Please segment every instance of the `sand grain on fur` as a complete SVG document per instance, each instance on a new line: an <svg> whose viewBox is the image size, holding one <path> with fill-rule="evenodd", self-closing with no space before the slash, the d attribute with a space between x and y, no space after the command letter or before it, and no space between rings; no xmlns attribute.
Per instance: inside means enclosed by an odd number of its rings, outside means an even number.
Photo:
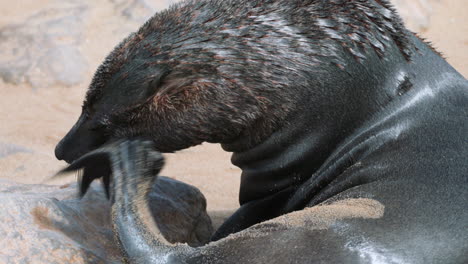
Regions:
<svg viewBox="0 0 468 264"><path fill-rule="evenodd" d="M270 223L279 224L289 227L305 227L309 229L326 229L335 222L343 219L356 218L363 218L374 219L381 218L384 214L385 206L377 201L372 199L362 198L356 199L347 199L338 201L328 204L322 204L299 211L293 212L262 223L262 224L266 224Z"/></svg>

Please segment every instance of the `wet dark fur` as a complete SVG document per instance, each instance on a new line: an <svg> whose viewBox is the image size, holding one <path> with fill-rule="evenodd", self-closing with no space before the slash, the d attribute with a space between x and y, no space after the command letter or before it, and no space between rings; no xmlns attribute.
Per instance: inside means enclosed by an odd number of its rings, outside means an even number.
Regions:
<svg viewBox="0 0 468 264"><path fill-rule="evenodd" d="M150 138L158 151L170 152L196 145L205 141L221 143L224 149L233 152L232 163L242 169L239 197L240 207L215 233L210 244L201 250L167 247L140 222L129 225L128 219L144 215L138 208L127 210L145 201L135 179L147 175L134 168L146 169L146 161L132 156L124 145L108 152L122 158L115 164L114 176L126 178L126 188L113 205L122 208L120 217L114 218L115 230L127 253L138 263L152 263L156 259L171 263L171 256L192 263L308 263L311 259L329 263L364 263L377 254L377 261L416 263L426 263L433 257L449 263L465 263L466 220L466 145L467 81L425 43L406 30L388 1L314 1L300 0L248 1L206 0L182 3L156 15L117 47L99 68L90 86L79 120L56 148L56 157L72 163L71 168L85 167L80 191L85 192L91 180L103 176L106 187L111 186L110 168L100 168L103 157L94 155L83 165L78 158L110 141L139 137ZM267 236L223 238L284 214L321 204L351 198L372 198L386 207L380 219L342 219L328 229L308 230L307 223L302 227L276 228L267 223Z"/></svg>
<svg viewBox="0 0 468 264"><path fill-rule="evenodd" d="M346 0L324 1L289 0L259 1L218 1L191 1L176 5L152 18L137 32L131 35L115 48L96 72L83 105L83 111L90 128L102 137L100 144L111 138L121 138L145 135L152 137L160 151L170 152L196 145L205 141L223 143L233 151L245 149L263 140L278 128L288 114L294 111L297 99L327 87L320 87L320 80L311 75L323 73L335 68L345 71L348 64L360 63L369 53L376 53L380 58L384 58L387 46L396 44L405 58L411 61L411 54L416 50L408 40L409 33L388 1ZM355 61L348 61L340 56L343 50L352 55ZM250 140L241 144L234 144L239 137L246 137Z"/></svg>

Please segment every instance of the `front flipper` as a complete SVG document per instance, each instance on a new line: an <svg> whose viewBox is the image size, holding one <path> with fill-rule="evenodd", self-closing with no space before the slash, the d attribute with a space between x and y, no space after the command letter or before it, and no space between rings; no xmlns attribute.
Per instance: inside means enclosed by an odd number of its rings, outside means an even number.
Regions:
<svg viewBox="0 0 468 264"><path fill-rule="evenodd" d="M117 163L123 159L128 159L133 158L128 156L124 157L121 157L122 153L118 149L132 142L133 142L135 148L139 148L141 151L153 156L152 159L151 164L144 164L154 178L153 183L156 179L156 177L164 164L164 160L161 154L153 149L152 142L138 139L134 139L130 141L122 140L113 142L84 155L62 170L55 175L59 176L66 173L80 170L78 179L79 187L79 193L80 197L84 196L92 182L96 179L103 178L103 183L107 198L111 199L111 188L113 168L118 170L118 167L115 167L113 163Z"/></svg>
<svg viewBox="0 0 468 264"><path fill-rule="evenodd" d="M79 193L80 197L83 197L87 191L90 185L94 180L103 177L103 183L107 198L110 199L110 182L111 178L110 155L108 152L98 149L87 154L72 163L71 165L57 173L58 176L65 173L74 171L82 169L78 174Z"/></svg>
<svg viewBox="0 0 468 264"><path fill-rule="evenodd" d="M180 259L194 249L186 245L172 244L163 236L152 215L148 202L148 196L164 163L162 155L155 150L152 142L138 139L117 141L87 154L71 164L68 168L64 169L62 173L84 168L79 191L84 194L92 181L97 178L103 177L106 190L113 202L112 211L112 216L114 231L119 241L119 244L129 263L181 263Z"/></svg>
<svg viewBox="0 0 468 264"><path fill-rule="evenodd" d="M115 201L112 207L112 216L115 233L119 240L121 248L129 263L182 263L181 258L193 249L187 245L175 244L169 243L162 234L151 214L150 208L148 204L148 196L156 179L157 174L163 166L163 159L160 153L155 150L150 142L138 140L125 141L113 146L111 157L112 185Z"/></svg>

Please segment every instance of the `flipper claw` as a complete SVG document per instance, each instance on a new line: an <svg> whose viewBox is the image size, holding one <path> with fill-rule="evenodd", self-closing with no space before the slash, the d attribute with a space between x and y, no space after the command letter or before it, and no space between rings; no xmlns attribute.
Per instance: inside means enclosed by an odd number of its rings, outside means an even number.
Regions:
<svg viewBox="0 0 468 264"><path fill-rule="evenodd" d="M85 195L91 184L94 180L102 177L103 179L104 188L106 192L106 195L109 199L110 195L109 187L111 173L110 158L110 153L101 149L98 149L87 154L78 159L71 164L67 167L57 173L56 176L66 173L76 171L81 169L82 170L79 174L78 180L79 188L79 196L82 197Z"/></svg>

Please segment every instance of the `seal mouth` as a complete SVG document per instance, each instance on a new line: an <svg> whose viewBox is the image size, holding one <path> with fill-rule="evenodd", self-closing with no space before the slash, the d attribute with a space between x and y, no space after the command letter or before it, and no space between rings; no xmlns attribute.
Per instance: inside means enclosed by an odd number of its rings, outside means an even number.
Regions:
<svg viewBox="0 0 468 264"><path fill-rule="evenodd" d="M71 164L85 155L105 145L117 140L116 138L101 137L99 141L92 138L83 137L79 135L76 135L75 139L67 135L58 143L54 151L55 155L58 160L62 160L70 164Z"/></svg>
<svg viewBox="0 0 468 264"><path fill-rule="evenodd" d="M89 123L85 114L82 114L77 122L70 130L62 139L57 145L55 149L55 155L58 160L63 160L70 164L84 155L102 146L107 143L111 140L110 136L106 134L104 129L91 129Z"/></svg>
<svg viewBox="0 0 468 264"><path fill-rule="evenodd" d="M78 171L79 194L82 198L86 193L89 187L94 180L99 178L103 178L103 183L107 198L110 198L109 185L110 185L111 167L109 153L105 152L105 147L101 147L87 153L74 160L69 161L65 160L70 165L58 172L55 176L59 177L64 174L71 172Z"/></svg>
<svg viewBox="0 0 468 264"><path fill-rule="evenodd" d="M64 161L68 164L70 165L74 163L74 162L82 157L88 153L90 152L85 152L87 153L80 154L79 153L78 158L66 158L60 159L58 160L62 160Z"/></svg>
<svg viewBox="0 0 468 264"><path fill-rule="evenodd" d="M114 147L122 142L125 142L135 140L153 142L147 138L137 137L135 138L131 138L121 139L113 138L96 147L92 150L87 152L75 159L63 159L70 165L55 174L52 178L59 177L70 172L78 172L79 196L83 198L93 181L102 177L102 183L108 199L111 199L110 190L109 190L111 182L112 170L111 165L111 155Z"/></svg>
<svg viewBox="0 0 468 264"><path fill-rule="evenodd" d="M98 146L95 148L89 151L84 152L81 152L70 154L67 155L64 151L61 153L58 145L56 149L55 148L55 153L56 157L58 160L62 160L69 164L73 164L73 163L89 153L90 153L96 149L97 149L101 146Z"/></svg>

